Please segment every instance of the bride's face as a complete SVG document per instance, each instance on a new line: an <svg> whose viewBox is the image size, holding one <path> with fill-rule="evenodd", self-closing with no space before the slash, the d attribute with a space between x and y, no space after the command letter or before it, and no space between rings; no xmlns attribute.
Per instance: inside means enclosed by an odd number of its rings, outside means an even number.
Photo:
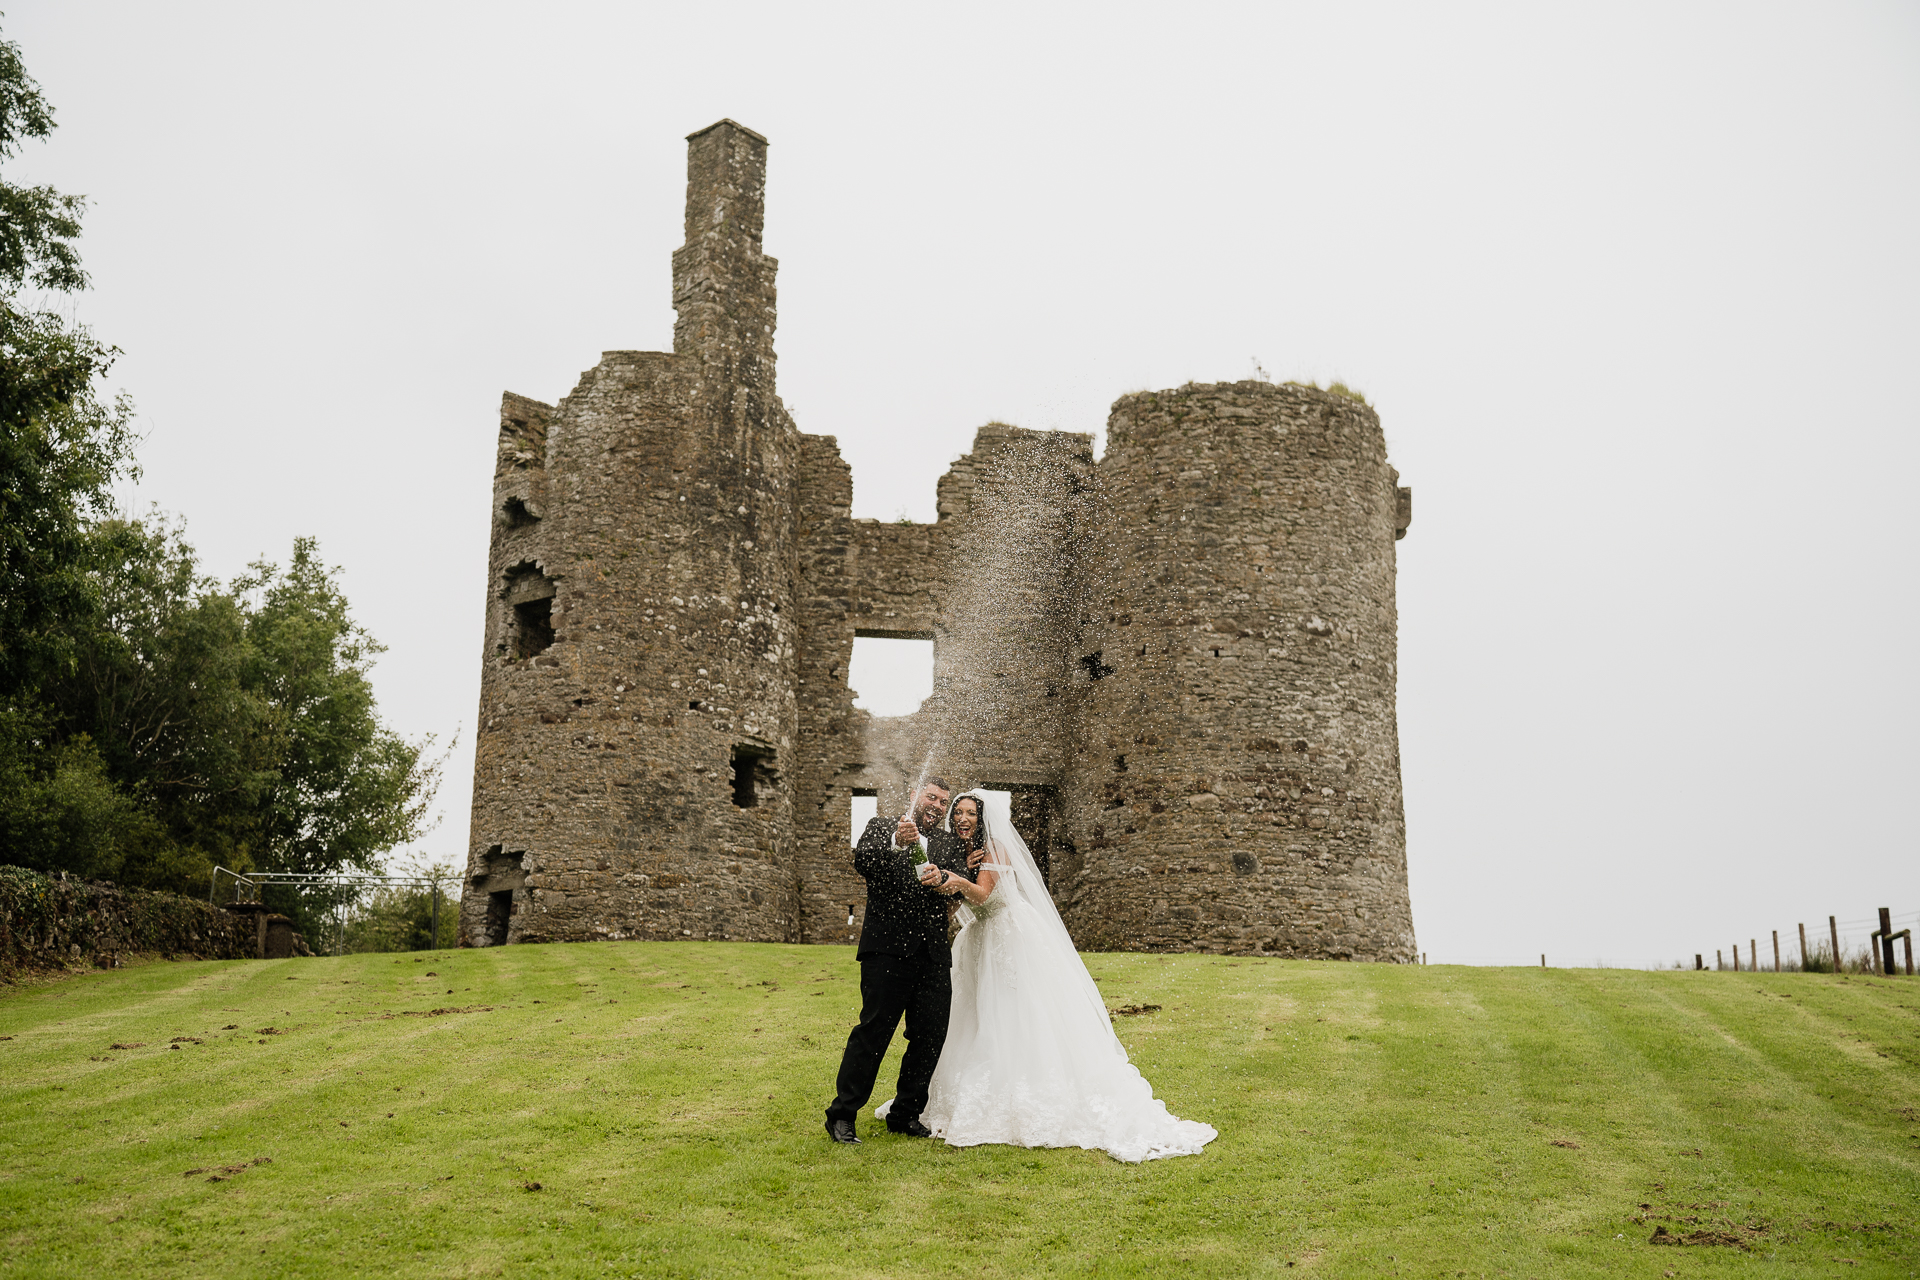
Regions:
<svg viewBox="0 0 1920 1280"><path fill-rule="evenodd" d="M951 820L954 834L964 840L971 840L979 829L979 820L976 803L970 798L958 802L953 809Z"/></svg>

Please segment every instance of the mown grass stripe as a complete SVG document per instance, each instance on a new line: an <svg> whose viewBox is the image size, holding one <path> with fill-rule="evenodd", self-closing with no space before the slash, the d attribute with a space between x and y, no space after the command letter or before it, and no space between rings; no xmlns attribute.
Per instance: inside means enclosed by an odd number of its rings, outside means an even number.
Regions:
<svg viewBox="0 0 1920 1280"><path fill-rule="evenodd" d="M1372 1274L1654 1275L1684 1257L1685 1274L1739 1266L1761 1254L1802 1272L1854 1257L1848 1275L1907 1275L1915 1252L1920 1183L1920 985L1803 975L1404 968L1134 955L1088 957L1110 1005L1161 1004L1161 1012L1117 1019L1117 1031L1173 1110L1217 1124L1223 1135L1201 1158L1126 1167L1092 1152L946 1148L878 1133L853 1151L827 1145L819 1117L857 997L856 966L845 951L741 944L620 944L290 961L148 966L0 993L0 1185L0 1261L14 1274L748 1275L1155 1275ZM1750 1253L1650 1246L1653 1227L1710 1202L1706 1217L1769 1224ZM213 1184L181 1173L263 1157L273 1159ZM403 1016L468 1004L491 1012Z"/></svg>

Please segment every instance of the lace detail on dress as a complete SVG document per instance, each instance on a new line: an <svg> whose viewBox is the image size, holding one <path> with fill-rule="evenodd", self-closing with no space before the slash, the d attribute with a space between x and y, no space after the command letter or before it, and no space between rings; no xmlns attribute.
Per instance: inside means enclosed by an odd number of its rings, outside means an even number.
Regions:
<svg viewBox="0 0 1920 1280"><path fill-rule="evenodd" d="M1000 910L1006 903L1013 881L1014 870L1010 865L994 863L982 863L979 870L994 870L996 877L996 882L988 897L984 902L969 905L975 917L982 920L989 918Z"/></svg>

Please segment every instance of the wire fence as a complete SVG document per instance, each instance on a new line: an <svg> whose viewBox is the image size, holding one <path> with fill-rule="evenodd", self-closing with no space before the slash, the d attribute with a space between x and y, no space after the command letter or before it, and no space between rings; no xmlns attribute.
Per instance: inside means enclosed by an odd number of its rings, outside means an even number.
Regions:
<svg viewBox="0 0 1920 1280"><path fill-rule="evenodd" d="M216 866L211 878L208 901L213 905L255 904L288 918L309 949L318 954L336 954L440 949L457 945L462 878L448 866L429 866L410 873L391 874L350 872L315 874L234 871Z"/></svg>
<svg viewBox="0 0 1920 1280"><path fill-rule="evenodd" d="M1597 956L1545 953L1421 954L1421 963L1500 967L1537 967L1652 970L1694 969L1697 956L1702 969L1733 971L1737 949L1739 971L1775 971L1775 940L1777 936L1779 971L1832 972L1836 934L1841 972L1880 973L1881 963L1872 937L1881 927L1878 914L1853 918L1819 917L1729 939L1709 950L1690 950L1680 955L1664 957ZM1908 938L1895 943L1896 973L1906 974L1906 949L1920 933L1920 909L1891 913L1891 931L1911 930ZM1801 928L1805 928L1806 952L1801 949Z"/></svg>

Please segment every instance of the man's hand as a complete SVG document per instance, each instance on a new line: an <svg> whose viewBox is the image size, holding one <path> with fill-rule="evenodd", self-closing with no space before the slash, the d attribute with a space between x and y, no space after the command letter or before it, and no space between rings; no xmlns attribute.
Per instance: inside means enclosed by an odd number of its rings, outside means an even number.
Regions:
<svg viewBox="0 0 1920 1280"><path fill-rule="evenodd" d="M968 857L967 866L970 871L977 868L988 859L988 850L984 846L971 852Z"/></svg>
<svg viewBox="0 0 1920 1280"><path fill-rule="evenodd" d="M894 841L895 847L903 849L918 842L920 835L919 830L910 817L903 816L897 826Z"/></svg>
<svg viewBox="0 0 1920 1280"><path fill-rule="evenodd" d="M919 879L922 884L931 887L937 887L942 883L945 874L941 868L930 861L921 865L919 872Z"/></svg>

